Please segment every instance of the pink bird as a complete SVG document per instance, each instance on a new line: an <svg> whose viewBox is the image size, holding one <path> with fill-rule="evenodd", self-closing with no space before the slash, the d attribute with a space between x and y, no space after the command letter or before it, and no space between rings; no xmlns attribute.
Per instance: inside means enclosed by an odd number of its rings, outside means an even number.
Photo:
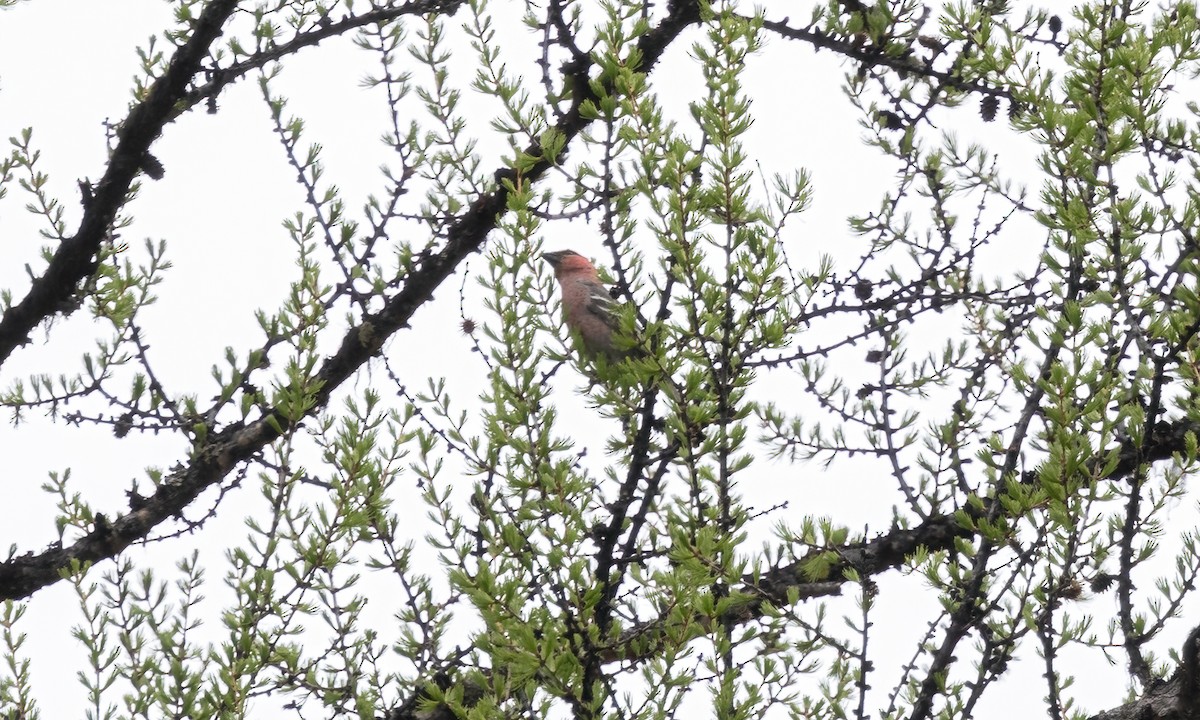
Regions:
<svg viewBox="0 0 1200 720"><path fill-rule="evenodd" d="M620 321L615 303L600 279L596 267L586 258L570 249L543 253L542 258L553 267L562 292L561 300L565 322L582 343L584 351L593 356L602 356L611 362L631 356L646 357L646 352L629 338L621 337ZM678 405L683 406L683 394L671 379L669 373L663 372L655 383Z"/></svg>
<svg viewBox="0 0 1200 720"><path fill-rule="evenodd" d="M619 322L614 302L607 289L601 281L594 265L585 257L571 250L545 252L541 257L553 267L562 295L561 299L565 322L571 330L578 334L587 352L593 355L602 355L612 361L629 355L629 346L618 342Z"/></svg>

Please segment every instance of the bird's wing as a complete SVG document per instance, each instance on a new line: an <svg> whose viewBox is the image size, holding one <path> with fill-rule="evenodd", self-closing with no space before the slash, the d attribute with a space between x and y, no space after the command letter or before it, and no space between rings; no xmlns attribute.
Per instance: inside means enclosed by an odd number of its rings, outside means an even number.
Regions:
<svg viewBox="0 0 1200 720"><path fill-rule="evenodd" d="M604 321L612 330L618 330L620 323L617 306L606 287L599 283L590 284L587 310Z"/></svg>

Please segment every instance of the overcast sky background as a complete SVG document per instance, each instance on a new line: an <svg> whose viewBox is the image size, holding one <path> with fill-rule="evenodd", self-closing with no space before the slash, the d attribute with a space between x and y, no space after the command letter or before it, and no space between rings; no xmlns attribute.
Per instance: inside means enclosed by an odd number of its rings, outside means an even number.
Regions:
<svg viewBox="0 0 1200 720"><path fill-rule="evenodd" d="M137 221L122 235L132 258L145 258L143 239L165 239L174 268L157 290L160 301L141 317L167 387L196 393L203 403L216 392L209 371L230 345L243 354L263 338L250 309L276 309L296 273L293 246L280 222L300 208L302 194L288 167L254 78L240 81L221 96L219 113L191 112L169 127L153 149L167 170L163 181L143 181L140 197L126 209ZM106 155L103 122L124 117L138 63L134 48L171 23L171 6L161 1L34 0L0 12L0 138L32 125L51 193L66 205L69 230L79 218L77 179L101 177ZM859 142L863 131L839 87L849 66L833 54L768 36L745 81L755 99L755 125L747 146L768 174L802 164L814 174L815 204L792 229L794 258L827 253L852 259L867 245L848 231L844 218L873 210L892 183L892 168ZM0 429L7 499L0 505L0 546L35 552L54 539L54 499L38 489L50 472L71 468L76 488L97 509L117 515L125 505L125 492L148 465L166 468L187 457L179 438L130 436L117 442L102 426L67 427L30 414L28 424ZM377 61L341 37L289 59L279 87L308 126L307 141L323 143L327 177L342 189L348 210L357 214L366 196L382 187L378 166L389 158L378 139L387 116L381 89L362 89L358 81ZM790 507L753 522L751 536L767 539L774 523L827 514L853 530L884 531L899 498L892 482L867 463L841 462L832 473L816 462L803 467L764 460L738 489L760 510L786 500ZM485 379L468 338L457 332L459 275L387 346L389 356L417 388L429 377L450 376L456 399L468 406ZM34 596L24 627L44 717L78 717L84 693L72 677L83 652L69 635L79 616L72 586L63 582ZM893 572L884 577L873 642L876 665L873 705L883 707L898 667L907 660L936 610L922 578ZM139 563L155 564L169 581L173 562L196 548L209 572L206 596L224 600L224 538L245 535L243 521L259 501L256 480L249 480L197 534L130 550ZM34 332L34 345L18 351L0 372L0 387L33 373L73 371L97 334L86 311ZM38 220L21 209L28 198L14 185L0 205L0 285L21 298L28 286L25 264L40 272ZM986 127L970 107L933 114L940 129L989 144L1020 177L1032 177L1032 144L999 123ZM980 718L1041 716L1041 662L1027 651L999 687L986 694ZM1077 654L1081 676L1075 694L1092 712L1120 703L1127 681L1122 654L1111 668L1098 656ZM679 117L699 88L696 65L686 57L696 34L670 51L651 83ZM598 231L579 220L575 235L544 237L547 249L572 248L603 260ZM562 370L554 378L568 405L585 424L594 413L576 392L582 380ZM786 2L768 3L768 18L804 17ZM1105 617L1116 600L1112 594L1081 601ZM522 24L501 28L527 49L536 46ZM481 322L488 319L479 295L468 293L467 313ZM375 382L386 389L386 377L377 366L349 388ZM1173 509L1173 522L1193 523L1193 507ZM484 148L484 167L499 167L499 148ZM413 526L426 521L413 489ZM1013 253L1021 238L1011 238L996 253ZM393 609L379 602L379 622L385 623ZM831 604L831 617L852 606ZM278 717L265 703L260 717Z"/></svg>

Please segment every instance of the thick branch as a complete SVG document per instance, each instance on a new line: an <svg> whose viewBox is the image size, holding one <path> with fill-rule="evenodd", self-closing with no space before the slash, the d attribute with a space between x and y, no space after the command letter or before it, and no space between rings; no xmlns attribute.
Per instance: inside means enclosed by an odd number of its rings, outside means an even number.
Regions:
<svg viewBox="0 0 1200 720"><path fill-rule="evenodd" d="M130 184L142 165L146 151L161 134L165 125L204 100L216 97L224 88L251 71L350 30L414 14L443 13L453 14L466 0L416 0L396 8L379 8L322 25L213 74L211 81L187 91L209 50L235 7L236 1L224 0L210 4L201 15L191 38L177 53L164 76L154 83L145 101L135 106L120 127L119 140L105 175L93 191L76 234L60 246L43 276L35 281L28 295L0 318L0 365L15 349L29 342L29 334L39 323L67 307L78 283L95 271L95 257L108 228L125 201Z"/></svg>
<svg viewBox="0 0 1200 720"><path fill-rule="evenodd" d="M131 183L141 167L148 149L160 135L176 104L185 95L186 90L237 4L237 0L213 0L200 15L190 38L176 53L164 74L151 87L145 99L134 107L120 126L117 145L111 157L105 174L95 188L76 233L60 244L43 275L35 281L24 299L8 309L0 319L0 365L19 347L28 343L30 334L37 325L66 306L80 282L95 271L99 248L119 210L125 202Z"/></svg>
<svg viewBox="0 0 1200 720"><path fill-rule="evenodd" d="M847 570L853 570L865 577L899 567L921 547L931 552L953 549L954 539L970 537L976 532L965 528L951 515L934 515L916 527L905 529L896 528L873 540L837 548L838 560L829 565L826 577L815 580L806 579L805 568L826 549L815 549L807 556L785 566L770 569L757 578L745 577L738 592L758 599L741 607L722 622L746 623L762 617L767 602L779 608L789 604L789 594L800 600L840 594ZM1104 479L1115 480L1132 475L1141 464L1169 459L1176 453L1186 452L1188 434L1200 435L1200 424L1186 418L1174 422L1157 424L1140 448L1130 442L1120 449L1116 465ZM654 655L662 642L669 634L666 620L657 619L626 631L606 657L605 661L646 659ZM980 509L969 506L962 509L975 520L986 517L995 505L995 499L985 499ZM681 622L698 634L705 631L707 619L694 617ZM1021 483L1032 484L1038 482L1038 471L1032 470L1022 474ZM1102 456L1093 462L1094 467L1102 467L1106 460Z"/></svg>

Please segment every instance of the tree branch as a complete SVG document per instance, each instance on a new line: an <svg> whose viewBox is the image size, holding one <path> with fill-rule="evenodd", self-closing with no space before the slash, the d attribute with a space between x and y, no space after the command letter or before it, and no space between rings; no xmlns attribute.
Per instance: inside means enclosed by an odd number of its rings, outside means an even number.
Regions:
<svg viewBox="0 0 1200 720"><path fill-rule="evenodd" d="M948 87L985 96L1012 100L1012 93L1005 89L990 87L978 82L965 80L957 74L934 69L931 63L921 59L910 52L900 55L889 54L877 47L852 42L824 33L819 30L792 27L785 21L762 20L762 27L788 39L803 41L819 49L827 49L870 67L887 67L904 76L914 75L935 80Z"/></svg>
<svg viewBox="0 0 1200 720"><path fill-rule="evenodd" d="M172 120L202 102L217 97L224 88L240 79L251 71L294 54L305 48L316 46L324 40L369 25L386 23L407 15L441 14L454 15L467 0L414 0L399 7L379 7L358 15L346 15L340 20L318 25L316 29L296 34L291 40L254 54L241 61L214 71L210 80L186 93L171 116Z"/></svg>
<svg viewBox="0 0 1200 720"><path fill-rule="evenodd" d="M37 325L66 306L80 281L95 272L99 248L119 210L124 205L132 181L142 166L147 152L171 117L177 102L185 96L188 84L199 71L212 43L222 34L224 25L237 6L237 0L213 0L205 8L196 21L191 37L176 53L162 77L155 81L144 100L133 108L118 129L118 142L103 177L96 186L75 234L60 244L43 275L34 281L28 295L0 316L0 365L19 347L28 343L30 334Z"/></svg>

